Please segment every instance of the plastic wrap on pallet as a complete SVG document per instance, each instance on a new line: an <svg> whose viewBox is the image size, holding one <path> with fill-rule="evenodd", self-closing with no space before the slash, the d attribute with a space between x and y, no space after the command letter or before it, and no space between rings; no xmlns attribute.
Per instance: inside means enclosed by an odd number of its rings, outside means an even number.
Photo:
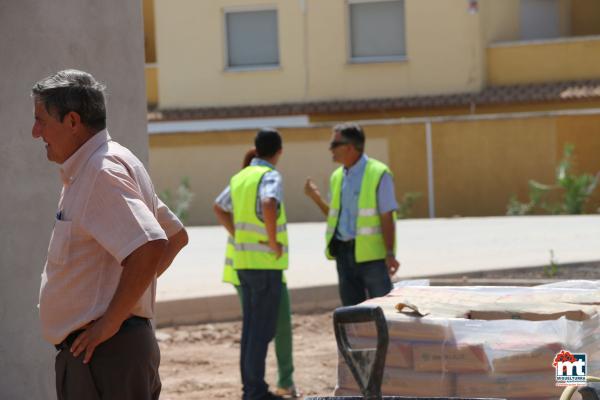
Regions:
<svg viewBox="0 0 600 400"><path fill-rule="evenodd" d="M471 298L481 301L488 295L506 302L509 314L516 318L529 318L534 320L518 319L496 319L498 311L503 311L501 306L481 307L481 311L493 310L489 320L464 317L438 317L433 313L423 316L398 312L395 308L399 298L408 292L395 291L389 296L367 301L379 305L383 308L388 326L389 342L382 390L385 395L459 397L498 397L510 399L533 399L558 398L563 388L556 386L556 371L552 361L562 349L575 353L587 353L587 374L594 375L600 374L600 315L595 311L600 305L600 291L595 286L582 289L569 287L527 288L465 288L457 291L453 288L440 288L457 302L449 305L450 314L458 312L460 308L458 301ZM350 342L361 348L377 346L374 324L347 324L346 329ZM359 395L358 388L344 360L340 357L336 395ZM555 298L562 306L526 307L522 313L517 303L526 299L538 305ZM562 313L559 318L544 320L555 316L556 311ZM434 303L426 303L432 309L437 310ZM412 295L420 288L409 288ZM436 288L425 288L432 295Z"/></svg>

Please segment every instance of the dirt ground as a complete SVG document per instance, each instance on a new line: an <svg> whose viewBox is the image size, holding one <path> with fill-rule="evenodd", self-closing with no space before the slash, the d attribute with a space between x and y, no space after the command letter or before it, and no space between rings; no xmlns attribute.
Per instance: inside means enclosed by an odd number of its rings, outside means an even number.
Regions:
<svg viewBox="0 0 600 400"><path fill-rule="evenodd" d="M241 322L228 322L159 329L157 332L162 356L160 373L163 385L161 400L236 399L241 398L241 384L239 374L239 344L241 329ZM312 315L293 315L295 382L305 395L331 395L336 381L337 351L332 325L331 313ZM272 389L276 383L277 372L272 344L268 356L266 379Z"/></svg>
<svg viewBox="0 0 600 400"><path fill-rule="evenodd" d="M206 324L159 329L157 333L162 354L161 373L163 388L161 399L165 400L228 399L241 399L241 385L239 375L239 344L241 329L241 322L224 323ZM293 315L295 379L297 385L303 392L305 396L319 395L331 396L336 382L337 351L333 330L331 313L310 315ZM573 266L560 266L553 271L548 268L469 274L472 278L559 279L600 279L600 267L597 262ZM266 379L272 388L276 382L276 366L272 345L269 351Z"/></svg>

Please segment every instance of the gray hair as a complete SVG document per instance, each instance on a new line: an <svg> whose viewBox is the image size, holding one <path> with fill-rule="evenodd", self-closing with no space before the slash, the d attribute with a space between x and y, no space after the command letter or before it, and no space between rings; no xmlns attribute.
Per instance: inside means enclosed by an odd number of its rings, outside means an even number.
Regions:
<svg viewBox="0 0 600 400"><path fill-rule="evenodd" d="M365 146L365 135L362 127L358 124L350 122L346 122L336 125L333 129L334 132L339 132L343 138L355 148L358 152L363 153Z"/></svg>
<svg viewBox="0 0 600 400"><path fill-rule="evenodd" d="M35 100L43 103L47 112L60 121L70 112L76 112L80 117L83 124L95 132L106 129L105 85L99 82L89 73L73 69L68 69L56 73L37 82L32 89L32 95Z"/></svg>

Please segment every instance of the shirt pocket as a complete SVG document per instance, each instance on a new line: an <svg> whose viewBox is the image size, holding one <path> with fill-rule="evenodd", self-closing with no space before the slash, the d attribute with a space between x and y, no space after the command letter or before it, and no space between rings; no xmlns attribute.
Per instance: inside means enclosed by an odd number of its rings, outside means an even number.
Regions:
<svg viewBox="0 0 600 400"><path fill-rule="evenodd" d="M71 237L71 221L65 221L57 220L55 223L48 250L48 261L55 264L62 265L66 264L69 249L69 245Z"/></svg>

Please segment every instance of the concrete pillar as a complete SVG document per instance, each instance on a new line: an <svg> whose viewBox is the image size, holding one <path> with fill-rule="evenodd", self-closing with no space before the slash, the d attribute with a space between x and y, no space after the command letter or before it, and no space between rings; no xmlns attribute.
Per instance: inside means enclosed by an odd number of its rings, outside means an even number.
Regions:
<svg viewBox="0 0 600 400"><path fill-rule="evenodd" d="M143 26L140 0L54 0L50 2L34 0L0 1L0 257L0 399L54 399L54 349L41 338L37 308L39 285L60 190L58 166L47 162L42 142L31 138L33 107L29 92L34 82L60 69L75 68L88 71L108 85L108 127L113 138L132 149L143 161L147 160L147 145L145 103Z"/></svg>

